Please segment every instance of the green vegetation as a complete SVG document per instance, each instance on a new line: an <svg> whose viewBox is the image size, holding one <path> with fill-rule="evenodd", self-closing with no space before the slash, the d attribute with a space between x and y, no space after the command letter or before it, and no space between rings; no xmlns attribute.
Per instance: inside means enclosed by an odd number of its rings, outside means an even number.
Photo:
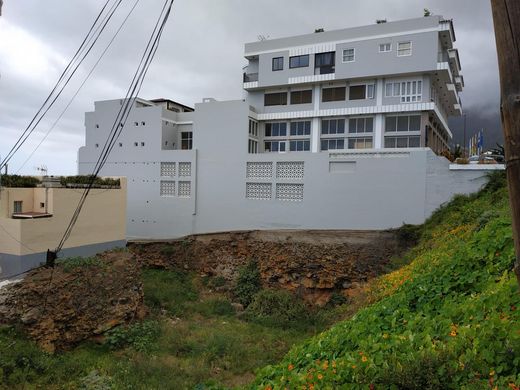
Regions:
<svg viewBox="0 0 520 390"><path fill-rule="evenodd" d="M254 261L250 261L247 265L240 268L239 273L234 291L235 295L240 303L246 307L252 302L255 295L260 291L262 287L261 285L260 272L258 268L258 264Z"/></svg>
<svg viewBox="0 0 520 390"><path fill-rule="evenodd" d="M73 185L85 185L89 184L92 180L93 176L89 175L79 175L77 176L64 176L60 178L60 182L62 186ZM104 178L96 177L94 180L94 186L101 186L120 187L120 179Z"/></svg>
<svg viewBox="0 0 520 390"><path fill-rule="evenodd" d="M11 175L1 175L1 185L5 187L18 188L33 188L42 183L38 178L34 177L27 176Z"/></svg>
<svg viewBox="0 0 520 390"><path fill-rule="evenodd" d="M361 310L351 319L337 324L329 330L292 349L280 364L266 367L259 372L252 388L336 388L365 389L370 387L404 389L444 389L517 388L520 383L520 315L520 297L516 279L512 271L514 255L510 215L503 173L492 176L486 188L476 196L457 196L454 201L439 210L419 231L420 243L409 254L410 263L391 273L371 282L368 288L371 305Z"/></svg>
<svg viewBox="0 0 520 390"><path fill-rule="evenodd" d="M100 267L103 265L103 261L98 257L91 257L87 258L79 257L72 257L60 259L56 261L56 265L62 268L66 272L70 272L75 269L79 267Z"/></svg>

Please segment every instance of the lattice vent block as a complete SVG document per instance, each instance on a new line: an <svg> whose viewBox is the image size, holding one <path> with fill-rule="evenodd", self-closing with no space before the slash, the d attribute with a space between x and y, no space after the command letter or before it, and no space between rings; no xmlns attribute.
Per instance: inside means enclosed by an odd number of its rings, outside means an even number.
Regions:
<svg viewBox="0 0 520 390"><path fill-rule="evenodd" d="M190 198L191 196L191 182L189 181L179 181L178 186L178 196L182 198Z"/></svg>
<svg viewBox="0 0 520 390"><path fill-rule="evenodd" d="M246 199L263 200L270 200L272 197L272 183L246 183Z"/></svg>
<svg viewBox="0 0 520 390"><path fill-rule="evenodd" d="M176 185L175 181L161 181L160 184L160 196L163 197L174 197L175 195L175 191Z"/></svg>
<svg viewBox="0 0 520 390"><path fill-rule="evenodd" d="M175 177L176 173L176 163L174 162L161 162L161 177Z"/></svg>
<svg viewBox="0 0 520 390"><path fill-rule="evenodd" d="M272 162L247 162L246 175L247 179L261 179L272 178L273 164Z"/></svg>
<svg viewBox="0 0 520 390"><path fill-rule="evenodd" d="M304 197L304 185L302 184L276 183L276 199L283 201L303 201Z"/></svg>
<svg viewBox="0 0 520 390"><path fill-rule="evenodd" d="M278 162L276 168L276 176L278 179L297 180L302 180L304 177L304 162Z"/></svg>
<svg viewBox="0 0 520 390"><path fill-rule="evenodd" d="M182 177L190 177L191 175L191 162L179 162L179 176Z"/></svg>

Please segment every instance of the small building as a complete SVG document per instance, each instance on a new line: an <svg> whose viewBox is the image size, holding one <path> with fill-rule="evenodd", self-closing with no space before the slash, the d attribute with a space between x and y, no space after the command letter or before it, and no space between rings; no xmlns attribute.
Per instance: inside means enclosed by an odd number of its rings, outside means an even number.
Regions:
<svg viewBox="0 0 520 390"><path fill-rule="evenodd" d="M60 178L43 178L42 182L33 188L27 187L18 188L0 187L0 278L6 278L29 270L45 262L47 249L54 250L62 238L82 195L85 184L60 184ZM126 245L126 179L122 178L112 181L118 185L98 185L91 190L76 224L59 257L90 256L102 251Z"/></svg>

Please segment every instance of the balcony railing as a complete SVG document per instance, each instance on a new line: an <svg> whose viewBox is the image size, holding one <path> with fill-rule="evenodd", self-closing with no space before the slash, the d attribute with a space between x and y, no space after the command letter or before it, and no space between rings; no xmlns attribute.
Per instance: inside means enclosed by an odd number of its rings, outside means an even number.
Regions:
<svg viewBox="0 0 520 390"><path fill-rule="evenodd" d="M245 83L250 82L254 82L258 81L258 73L244 73L243 76L243 82Z"/></svg>

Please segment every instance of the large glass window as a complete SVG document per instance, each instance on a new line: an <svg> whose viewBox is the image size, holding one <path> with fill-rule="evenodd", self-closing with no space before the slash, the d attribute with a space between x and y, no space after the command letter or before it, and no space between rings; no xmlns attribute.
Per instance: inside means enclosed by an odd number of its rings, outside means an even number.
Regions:
<svg viewBox="0 0 520 390"><path fill-rule="evenodd" d="M346 98L346 87L336 87L332 88L324 88L322 91L322 102L340 101L344 101Z"/></svg>
<svg viewBox="0 0 520 390"><path fill-rule="evenodd" d="M327 74L335 72L335 52L328 52L322 53L315 54L315 64L316 74Z"/></svg>
<svg viewBox="0 0 520 390"><path fill-rule="evenodd" d="M420 147L420 136L410 136L390 137L386 136L385 139L385 148L409 148Z"/></svg>
<svg viewBox="0 0 520 390"><path fill-rule="evenodd" d="M372 133L373 131L373 119L372 117L369 117L365 118L353 118L349 119L349 133L351 134L362 133Z"/></svg>
<svg viewBox="0 0 520 390"><path fill-rule="evenodd" d="M417 132L421 130L421 115L412 115L408 116L404 115L405 116L387 116L385 119L385 132L404 132L417 131Z"/></svg>
<svg viewBox="0 0 520 390"><path fill-rule="evenodd" d="M345 119L323 119L322 122L321 131L322 135L339 134L344 134L345 132Z"/></svg>
<svg viewBox="0 0 520 390"><path fill-rule="evenodd" d="M287 105L287 92L281 92L279 93L266 93L264 96L264 105L266 106Z"/></svg>
<svg viewBox="0 0 520 390"><path fill-rule="evenodd" d="M265 126L265 137L283 137L287 136L287 123L285 122L277 122L273 123L266 123Z"/></svg>
<svg viewBox="0 0 520 390"><path fill-rule="evenodd" d="M274 71L278 71L283 70L284 57L274 57L272 61L272 70Z"/></svg>
<svg viewBox="0 0 520 390"><path fill-rule="evenodd" d="M286 141L265 141L264 146L265 153L266 152L285 152L286 150Z"/></svg>
<svg viewBox="0 0 520 390"><path fill-rule="evenodd" d="M181 132L181 149L184 150L191 150L193 146L193 133L191 132Z"/></svg>
<svg viewBox="0 0 520 390"><path fill-rule="evenodd" d="M304 90L302 91L295 91L291 92L291 104L305 104L312 103L312 90Z"/></svg>
<svg viewBox="0 0 520 390"><path fill-rule="evenodd" d="M291 122L290 127L290 135L293 136L297 136L310 135L311 129L311 122L309 121L300 121L296 122Z"/></svg>
<svg viewBox="0 0 520 390"><path fill-rule="evenodd" d="M309 55L302 55L300 56L294 56L290 57L290 65L289 63L290 68L308 67L309 65Z"/></svg>
<svg viewBox="0 0 520 390"><path fill-rule="evenodd" d="M330 150L345 149L345 140L342 138L331 138L329 139L322 139L321 142L321 150L324 151Z"/></svg>
<svg viewBox="0 0 520 390"><path fill-rule="evenodd" d="M289 141L290 147L290 151L310 151L310 140L291 140Z"/></svg>
<svg viewBox="0 0 520 390"><path fill-rule="evenodd" d="M349 100L362 100L366 98L366 85L357 85L355 86L350 86L349 91Z"/></svg>
<svg viewBox="0 0 520 390"><path fill-rule="evenodd" d="M348 148L351 149L371 149L373 146L373 141L372 137L357 137L355 138L349 138L348 141Z"/></svg>

